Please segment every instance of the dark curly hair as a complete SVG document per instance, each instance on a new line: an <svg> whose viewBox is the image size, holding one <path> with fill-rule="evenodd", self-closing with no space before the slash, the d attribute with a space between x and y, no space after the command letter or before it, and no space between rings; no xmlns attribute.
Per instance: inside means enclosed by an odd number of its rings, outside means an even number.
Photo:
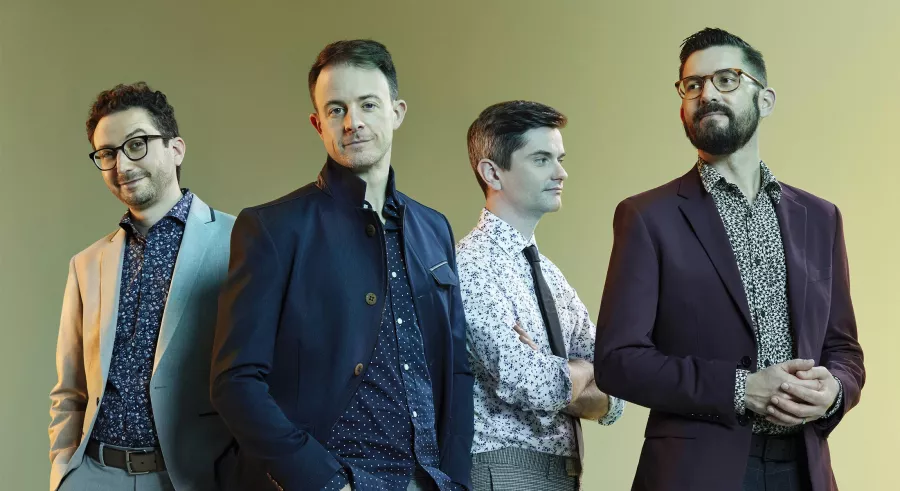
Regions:
<svg viewBox="0 0 900 491"><path fill-rule="evenodd" d="M511 155L527 143L523 137L524 133L532 129L546 127L558 129L566 126L568 117L551 107L537 102L517 100L495 104L483 110L469 128L467 135L467 143L470 163L477 180L483 191L487 196L487 185L477 170L478 163L483 159L490 159L503 169L508 171L511 167Z"/></svg>
<svg viewBox="0 0 900 491"><path fill-rule="evenodd" d="M142 108L149 113L152 123L163 137L163 144L167 146L170 139L180 136L173 108L168 102L166 95L160 91L153 90L145 82L141 81L131 84L120 84L99 94L92 106L86 124L86 130L89 141L93 146L93 137L99 121L106 116L132 108ZM176 170L176 176L180 183L180 165Z"/></svg>
<svg viewBox="0 0 900 491"><path fill-rule="evenodd" d="M397 100L399 95L397 73L390 54L385 46L377 41L364 39L337 41L326 46L318 55L308 74L308 83L310 95L315 110L317 110L314 92L317 80L322 70L328 66L344 64L360 68L379 69L388 81L391 100Z"/></svg>

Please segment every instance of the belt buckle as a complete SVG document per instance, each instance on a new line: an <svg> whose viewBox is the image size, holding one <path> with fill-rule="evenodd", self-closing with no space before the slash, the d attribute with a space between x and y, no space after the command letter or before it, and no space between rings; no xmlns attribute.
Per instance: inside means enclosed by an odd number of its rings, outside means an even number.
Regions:
<svg viewBox="0 0 900 491"><path fill-rule="evenodd" d="M152 471L134 471L131 459L132 455L147 455L153 453L153 451L147 451L143 450L135 451L125 450L126 458L125 457L126 464L126 469L129 475L143 475L148 474Z"/></svg>

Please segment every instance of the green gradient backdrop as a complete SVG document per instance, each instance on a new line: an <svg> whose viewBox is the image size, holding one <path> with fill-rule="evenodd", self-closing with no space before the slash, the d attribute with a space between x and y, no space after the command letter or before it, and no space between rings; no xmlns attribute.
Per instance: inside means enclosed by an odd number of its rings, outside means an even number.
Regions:
<svg viewBox="0 0 900 491"><path fill-rule="evenodd" d="M543 252L555 260L592 312L597 312L611 244L611 217L617 201L681 175L694 161L695 153L682 134L675 88L680 40L705 26L718 26L737 33L764 52L779 100L774 115L763 123L762 155L780 178L839 204L844 214L856 311L869 374L862 401L831 437L834 466L842 489L892 489L900 434L896 380L898 277L897 129L900 31L900 2L885 0L850 7L847 2L767 1L750 3L453 1L353 2L253 2L171 1L140 3L0 0L0 357L0 489L37 490L46 488L49 465L47 455L48 393L55 380L54 353L67 261L74 254L113 229L124 209L107 190L89 160L84 121L94 94L117 83L144 80L170 95L188 148L182 181L212 205L231 213L278 196L313 180L326 154L308 121L307 68L323 45L339 38L372 37L388 45L398 66L401 96L410 104L406 121L395 137L394 159L400 189L447 214L459 239L474 225L483 199L466 160L465 130L481 109L492 103L519 97L551 104L570 116L570 126L564 130L569 175L562 212L546 217L537 231ZM610 429L587 425L586 490L629 488L641 444L646 410L631 405L622 420Z"/></svg>

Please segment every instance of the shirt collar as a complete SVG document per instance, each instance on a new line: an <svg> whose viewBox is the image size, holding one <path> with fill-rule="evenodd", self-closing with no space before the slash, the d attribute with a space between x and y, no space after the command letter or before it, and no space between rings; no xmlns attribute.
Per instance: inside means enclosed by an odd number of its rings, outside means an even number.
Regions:
<svg viewBox="0 0 900 491"><path fill-rule="evenodd" d="M365 203L366 182L351 170L328 157L324 166L318 177L318 185L329 192L334 197L355 207L362 207ZM399 207L404 204L396 189L395 172L390 166L385 191L386 203L389 198L393 198Z"/></svg>
<svg viewBox="0 0 900 491"><path fill-rule="evenodd" d="M487 209L483 209L476 228L486 235L507 254L514 257L518 255L522 256L522 251L528 246L533 244L537 246L534 236L527 238L514 227Z"/></svg>
<svg viewBox="0 0 900 491"><path fill-rule="evenodd" d="M193 197L193 193L188 188L181 188L182 198L164 215L163 219L170 218L175 220L183 225L186 223ZM136 235L140 235L137 230L134 224L133 218L130 211L127 211L118 224L127 232Z"/></svg>
<svg viewBox="0 0 900 491"><path fill-rule="evenodd" d="M724 176L701 158L698 158L697 167L700 174L703 185L707 192L711 193L716 189L730 184ZM766 164L760 160L760 190L765 191L772 201L776 204L780 202L782 190L781 185Z"/></svg>

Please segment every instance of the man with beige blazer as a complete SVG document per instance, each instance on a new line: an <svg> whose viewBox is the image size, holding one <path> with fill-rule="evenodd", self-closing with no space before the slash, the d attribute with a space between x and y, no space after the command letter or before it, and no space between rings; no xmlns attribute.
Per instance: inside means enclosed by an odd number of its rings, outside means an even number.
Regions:
<svg viewBox="0 0 900 491"><path fill-rule="evenodd" d="M71 259L63 304L56 358L58 381L50 394L50 491L100 490L146 490L215 491L214 462L228 446L232 436L209 402L209 370L219 288L227 273L230 233L235 217L214 210L188 190L179 188L180 168L187 147L179 135L173 109L163 94L141 83L119 86L99 94L87 122L88 137L95 151L89 154L111 192L129 208L116 230Z"/></svg>

